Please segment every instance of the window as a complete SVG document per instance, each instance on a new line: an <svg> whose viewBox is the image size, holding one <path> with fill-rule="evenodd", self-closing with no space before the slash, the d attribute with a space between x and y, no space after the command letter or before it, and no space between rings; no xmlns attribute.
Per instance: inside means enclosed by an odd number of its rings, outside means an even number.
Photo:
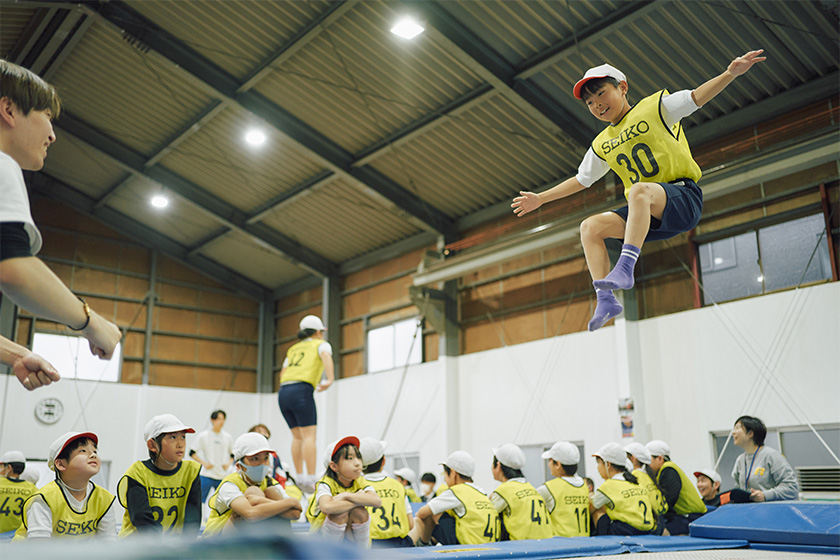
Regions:
<svg viewBox="0 0 840 560"><path fill-rule="evenodd" d="M397 322L386 326L370 329L367 334L367 371L370 373L397 368L412 364L418 364L422 362L422 323L417 319L410 319Z"/></svg>
<svg viewBox="0 0 840 560"><path fill-rule="evenodd" d="M765 293L812 282L831 279L830 259L827 240L823 233L826 227L822 213L766 227L728 238L698 245L702 277L704 303L722 302Z"/></svg>
<svg viewBox="0 0 840 560"><path fill-rule="evenodd" d="M113 356L110 361L101 360L90 353L88 341L84 337L42 333L35 333L33 341L33 352L47 359L58 371L63 379L74 379L97 380L115 382L119 381L121 360L121 343L117 345Z"/></svg>

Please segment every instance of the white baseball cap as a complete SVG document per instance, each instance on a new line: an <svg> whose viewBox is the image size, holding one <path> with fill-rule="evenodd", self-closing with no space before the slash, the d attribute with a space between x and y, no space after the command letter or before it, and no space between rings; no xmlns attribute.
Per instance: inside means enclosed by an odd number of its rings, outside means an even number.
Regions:
<svg viewBox="0 0 840 560"><path fill-rule="evenodd" d="M164 433L171 433L183 431L187 433L195 433L194 429L185 425L176 417L172 414L166 414L156 415L146 425L144 431L144 442L153 439Z"/></svg>
<svg viewBox="0 0 840 560"><path fill-rule="evenodd" d="M362 461L364 468L380 460L384 455L385 450L387 446L387 442L378 440L374 438L367 437L360 439L359 449L362 456Z"/></svg>
<svg viewBox="0 0 840 560"><path fill-rule="evenodd" d="M417 477L416 473L412 469L408 467L403 467L405 468L398 469L394 471L395 475L400 477L409 482L413 483Z"/></svg>
<svg viewBox="0 0 840 560"><path fill-rule="evenodd" d="M471 455L465 451L459 450L450 454L445 461L441 464L449 468L462 476L472 478L475 472L476 465L475 461Z"/></svg>
<svg viewBox="0 0 840 560"><path fill-rule="evenodd" d="M700 471L694 472L695 477L699 477L701 475L708 477L711 481L720 483L721 479L720 475L713 469L708 468Z"/></svg>
<svg viewBox="0 0 840 560"><path fill-rule="evenodd" d="M306 315L300 322L299 326L301 330L309 329L320 330L326 330L325 326L320 318L314 315Z"/></svg>
<svg viewBox="0 0 840 560"><path fill-rule="evenodd" d="M573 90L574 96L579 99L582 99L581 90L585 83L593 79L608 77L613 78L620 82L622 81L626 81L626 76L619 70L608 64L604 64L599 66L588 69L581 80L576 83Z"/></svg>
<svg viewBox="0 0 840 560"><path fill-rule="evenodd" d="M93 440L94 444L98 446L98 438L93 432L68 432L58 438L50 445L48 453L48 466L51 470L55 470L55 460L69 444L78 439L86 438Z"/></svg>
<svg viewBox="0 0 840 560"><path fill-rule="evenodd" d="M597 452L592 455L595 457L599 457L606 462L614 465L625 466L627 461L626 453L623 447L619 443L610 442L601 447Z"/></svg>
<svg viewBox="0 0 840 560"><path fill-rule="evenodd" d="M562 465L577 465L580 460L580 453L578 447L570 442L562 441L558 441L548 450L541 454L541 459L552 459L561 464Z"/></svg>
<svg viewBox="0 0 840 560"><path fill-rule="evenodd" d="M8 451L1 456L0 457L0 463L6 464L16 462L25 463L26 461L25 455L22 452L15 450L11 451Z"/></svg>
<svg viewBox="0 0 840 560"><path fill-rule="evenodd" d="M514 444L506 444L498 448L492 449L493 454L498 460L498 462L507 467L514 469L521 469L525 466L526 458L524 453L521 448Z"/></svg>
<svg viewBox="0 0 840 560"><path fill-rule="evenodd" d="M625 447L626 452L634 456L637 460L643 464L648 465L651 463L652 457L646 446L638 442L632 442Z"/></svg>
<svg viewBox="0 0 840 560"><path fill-rule="evenodd" d="M239 461L245 457L257 454L257 453L273 451L267 439L261 434L254 432L250 432L241 435L235 440L232 451L236 461Z"/></svg>
<svg viewBox="0 0 840 560"><path fill-rule="evenodd" d="M333 456L341 447L347 444L351 444L359 448L360 446L360 439L354 436L347 436L329 444L325 449L323 461L325 467L328 468Z"/></svg>
<svg viewBox="0 0 840 560"><path fill-rule="evenodd" d="M665 442L661 440L652 440L646 444L646 448L650 453L652 457L661 456L670 456L671 451L669 445Z"/></svg>

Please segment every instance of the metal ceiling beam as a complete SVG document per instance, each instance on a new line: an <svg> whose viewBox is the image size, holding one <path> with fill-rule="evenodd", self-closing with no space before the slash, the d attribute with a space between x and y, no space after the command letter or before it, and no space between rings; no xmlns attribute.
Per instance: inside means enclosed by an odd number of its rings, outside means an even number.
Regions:
<svg viewBox="0 0 840 560"><path fill-rule="evenodd" d="M707 142L758 124L792 111L831 97L837 95L840 82L840 72L836 71L814 80L807 82L787 91L777 94L733 112L713 119L695 127L686 128L687 136L693 146L699 146Z"/></svg>
<svg viewBox="0 0 840 560"><path fill-rule="evenodd" d="M94 199L80 192L68 185L44 173L33 173L31 181L34 192L52 200L57 200L84 214L101 222L124 235L150 247L158 250L177 261L233 289L250 298L261 301L271 297L271 290L221 265L215 261L200 255L191 256L187 247L119 212L110 208L96 208Z"/></svg>
<svg viewBox="0 0 840 560"><path fill-rule="evenodd" d="M592 129L576 116L572 114L534 84L517 78L517 70L487 45L484 41L447 11L445 3L432 0L424 0L407 4L414 10L420 11L428 24L426 32L445 49L454 55L471 70L499 91L514 104L562 140L572 140L581 146L588 146L592 137Z"/></svg>
<svg viewBox="0 0 840 560"><path fill-rule="evenodd" d="M109 157L127 171L144 177L160 184L177 193L232 229L240 231L268 249L281 253L313 273L322 276L334 275L338 265L271 228L260 224L248 224L246 214L213 194L175 173L160 166L145 168L146 157L64 111L55 126L64 131Z"/></svg>
<svg viewBox="0 0 840 560"><path fill-rule="evenodd" d="M572 36L563 41L559 42L527 59L522 63L515 77L518 80L525 80L566 59L572 52L589 44L646 15L663 4L663 0L635 0L621 6L604 17L578 31Z"/></svg>
<svg viewBox="0 0 840 560"><path fill-rule="evenodd" d="M451 233L452 220L442 212L424 203L420 198L377 170L368 167L352 168L353 156L334 142L272 101L254 91L242 91L244 84L180 40L120 1L104 2L89 1L80 3L92 13L138 40L164 58L211 89L215 95L239 105L267 122L308 151L311 157L337 174L358 184L390 205L395 206L421 227L445 234Z"/></svg>

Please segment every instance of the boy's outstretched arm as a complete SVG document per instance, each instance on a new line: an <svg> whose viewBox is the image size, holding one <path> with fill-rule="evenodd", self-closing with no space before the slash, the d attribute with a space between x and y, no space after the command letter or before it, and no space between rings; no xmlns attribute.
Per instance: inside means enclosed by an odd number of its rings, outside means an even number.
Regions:
<svg viewBox="0 0 840 560"><path fill-rule="evenodd" d="M695 103L700 107L704 105L718 94L738 76L745 74L754 64L766 60L766 57L759 56L764 52L762 48L747 53L735 59L730 63L725 72L713 78L696 88L692 93L692 97Z"/></svg>
<svg viewBox="0 0 840 560"><path fill-rule="evenodd" d="M538 208L544 203L568 196L587 188L577 180L576 177L572 177L553 187L540 193L535 193L527 191L520 191L520 196L513 199L511 206L515 214L520 217Z"/></svg>

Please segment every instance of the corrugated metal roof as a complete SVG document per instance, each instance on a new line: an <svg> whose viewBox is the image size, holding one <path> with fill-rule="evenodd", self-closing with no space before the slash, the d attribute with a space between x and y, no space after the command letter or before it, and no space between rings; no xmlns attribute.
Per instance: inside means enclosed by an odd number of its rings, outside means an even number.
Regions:
<svg viewBox="0 0 840 560"><path fill-rule="evenodd" d="M63 134L60 128L56 130L57 140L48 148L48 155L45 161L44 172L68 184L89 196L97 199L105 193L110 186L119 183L127 174L126 170L117 164L110 158L69 134Z"/></svg>
<svg viewBox="0 0 840 560"><path fill-rule="evenodd" d="M4 2L0 8L0 17L3 21L2 25L3 31L0 35L0 58L7 59L11 51L16 45L21 36L21 33L25 30L29 23L35 10L34 8L22 6L10 5Z"/></svg>
<svg viewBox="0 0 840 560"><path fill-rule="evenodd" d="M161 62L158 56L150 52L144 53L129 44L112 28L101 25L93 25L59 68L52 80L61 95L64 109L105 133L118 139L124 144L148 156L202 110L212 100L175 68Z"/></svg>
<svg viewBox="0 0 840 560"><path fill-rule="evenodd" d="M411 189L412 183L423 200L456 218L514 196L519 190L544 187L547 182L566 178L574 173L583 155L583 149L571 147L543 129L503 96L497 96L455 117L414 141L407 143L375 160L372 165Z"/></svg>
<svg viewBox="0 0 840 560"><path fill-rule="evenodd" d="M363 193L360 189L346 181L338 180L322 188L311 191L305 196L299 197L265 219L264 223L299 241L303 245L337 262L349 259L419 232L418 228L408 221L407 217L383 206Z"/></svg>
<svg viewBox="0 0 840 560"><path fill-rule="evenodd" d="M217 239L202 249L201 254L223 264L228 268L262 285L273 289L304 277L308 274L301 268L275 252L259 245L249 238L238 232L232 232Z"/></svg>
<svg viewBox="0 0 840 560"><path fill-rule="evenodd" d="M190 180L239 209L247 212L296 185L323 171L323 167L311 160L301 148L256 117L241 108L232 107L223 111L162 159L160 164ZM244 135L251 127L257 127L265 132L267 139L262 146L250 146L244 140Z"/></svg>
<svg viewBox="0 0 840 560"><path fill-rule="evenodd" d="M234 2L151 0L139 2L129 2L130 6L167 31L178 37L194 49L226 71L240 79L244 78L329 6L330 2L323 0L315 0L288 2L270 2L259 0L238 0Z"/></svg>
<svg viewBox="0 0 840 560"><path fill-rule="evenodd" d="M837 10L828 3L725 0L690 2L615 0L528 0L442 1L417 4L376 0L354 2L128 1L113 10L81 8L94 22L78 42L67 40L71 52L52 52L62 41L30 41L48 50L35 56L60 62L51 79L60 88L68 115L67 128L84 134L85 124L115 139L90 134L87 139L139 168L144 161L120 149L123 145L149 158L166 148L154 165L184 177L228 205L196 200L224 215L270 209L259 221L338 264L417 233L419 218L447 228L442 215L454 220L511 198L520 188L538 189L574 173L584 148L557 131L570 115L592 134L602 127L571 94L572 86L588 67L609 61L629 75L631 103L664 87L674 90L697 86L722 71L732 58L754 48L766 48L768 60L740 78L713 101L683 122L689 128L811 83L839 68ZM51 147L45 172L98 199L125 180L127 169L64 133L58 120L58 142ZM267 247L239 231L213 240L200 252L270 287L307 275L305 269L277 256L260 261ZM135 178L107 202L184 244L197 244L220 230L219 220L189 205L182 228L150 212L141 199L152 186ZM219 97L212 87L188 71L214 82L213 64L242 81L267 64L269 68L240 100L272 122L283 122L283 110L292 114L283 132L267 126L268 142L256 152L239 141L247 124L264 122L229 99L221 110L211 110ZM390 26L405 10L447 12L454 25L405 41L390 34ZM122 37L117 28L149 24L130 20L132 9L181 41L158 53ZM35 9L4 3L0 43L6 51L16 44ZM322 156L339 175L272 208L284 195L327 175ZM756 124L762 117L749 110L731 120L745 126ZM393 193L393 206L382 200L382 192ZM80 8L59 2L54 10ZM322 261L308 269L331 268ZM305 30L306 41L291 44Z"/></svg>
<svg viewBox="0 0 840 560"><path fill-rule="evenodd" d="M256 90L299 117L351 153L357 153L388 134L412 122L480 85L481 81L423 34L409 42L389 32L399 14L391 5L377 1L366 1L358 4L340 20L322 31L320 35L257 86Z"/></svg>
<svg viewBox="0 0 840 560"><path fill-rule="evenodd" d="M109 201L109 206L188 247L193 246L204 238L223 227L220 221L213 218L186 199L164 188L156 182L135 175L129 178L123 187L119 189ZM169 206L161 209L151 206L150 201L155 194L164 194L169 200Z"/></svg>

